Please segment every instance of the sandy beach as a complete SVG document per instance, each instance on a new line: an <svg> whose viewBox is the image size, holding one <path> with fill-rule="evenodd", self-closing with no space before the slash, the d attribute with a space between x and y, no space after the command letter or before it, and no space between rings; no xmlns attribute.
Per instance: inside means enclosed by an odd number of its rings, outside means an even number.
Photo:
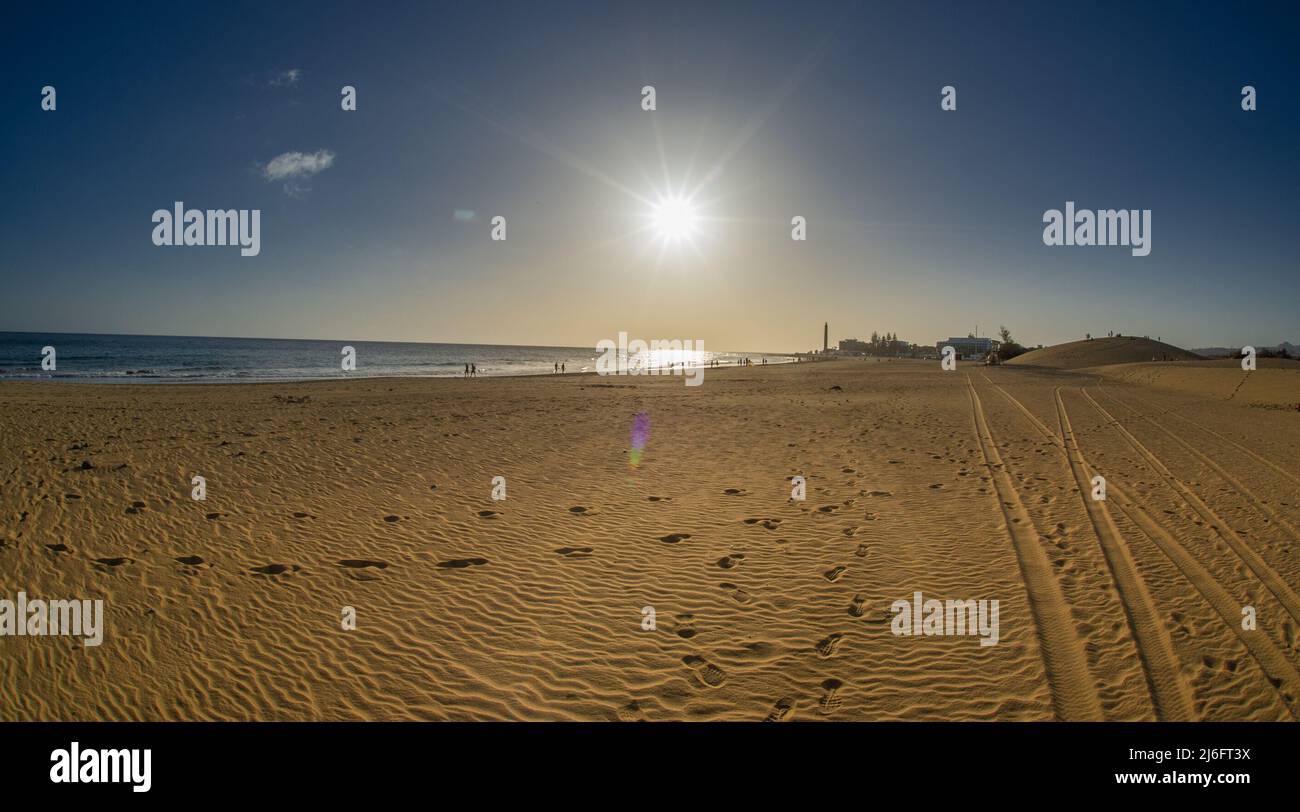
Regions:
<svg viewBox="0 0 1300 812"><path fill-rule="evenodd" d="M703 386L685 387L681 378L558 376L465 380L397 379L233 385L100 385L0 382L4 447L0 460L0 597L103 599L104 641L93 648L72 637L6 637L0 674L0 716L7 720L486 720L1152 720L1286 720L1300 715L1300 429L1296 362L1265 362L1248 378L1234 363L1185 361L1073 369L965 364L944 373L936 362L855 360L710 370ZM926 598L1000 601L1000 631L995 646L970 635L895 635L891 605L921 592ZM649 437L635 466L630 435L637 413L648 415ZM1093 475L1106 477L1107 499L1088 498ZM791 499L793 476L806 477L806 500ZM193 476L206 478L206 500L191 499ZM493 477L505 477L505 500L493 500ZM355 608L355 630L342 628L343 607ZM1243 629L1243 607L1252 607L1257 629Z"/></svg>

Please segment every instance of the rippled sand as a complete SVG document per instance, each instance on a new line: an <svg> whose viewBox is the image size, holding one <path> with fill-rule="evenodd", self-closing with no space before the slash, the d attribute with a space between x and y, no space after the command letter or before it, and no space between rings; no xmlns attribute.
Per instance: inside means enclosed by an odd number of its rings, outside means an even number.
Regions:
<svg viewBox="0 0 1300 812"><path fill-rule="evenodd" d="M0 454L0 598L103 598L107 625L103 645L89 649L73 638L0 637L0 718L9 719L1116 719L1290 719L1300 712L1300 536L1300 415L1279 406L1299 372L1293 367L1261 369L1252 383L1284 394L1251 404L1238 368L1163 364L1157 381L1126 367L1075 371L859 361L708 371L700 388L678 379L562 377L462 380L390 380L218 386L106 386L0 383L3 444ZM974 636L894 636L889 606L920 591L926 598L1000 601L1000 642L986 647ZM649 415L649 437L637 467L629 462L636 413ZM1087 488L1099 472L1109 484L1105 502L1090 500ZM194 474L207 478L207 501L189 498ZM807 500L790 500L793 475L807 478ZM342 607L356 608L356 630L341 629ZM1254 607L1259 628L1242 629L1242 606ZM505 477L506 500L491 499L495 476ZM644 607L654 607L656 630L642 629Z"/></svg>

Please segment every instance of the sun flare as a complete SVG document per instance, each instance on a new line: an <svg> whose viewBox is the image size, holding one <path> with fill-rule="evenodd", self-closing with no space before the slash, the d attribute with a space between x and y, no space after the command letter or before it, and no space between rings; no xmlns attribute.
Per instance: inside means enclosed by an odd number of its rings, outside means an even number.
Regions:
<svg viewBox="0 0 1300 812"><path fill-rule="evenodd" d="M653 214L653 225L660 237L669 241L679 241L691 237L695 232L698 218L694 207L689 200L679 197L663 198L655 208Z"/></svg>

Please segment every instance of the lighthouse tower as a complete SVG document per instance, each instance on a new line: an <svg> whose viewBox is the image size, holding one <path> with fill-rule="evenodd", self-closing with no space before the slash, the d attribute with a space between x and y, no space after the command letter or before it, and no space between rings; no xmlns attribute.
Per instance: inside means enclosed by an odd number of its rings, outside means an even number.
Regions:
<svg viewBox="0 0 1300 812"><path fill-rule="evenodd" d="M829 347L829 337L828 322L824 322L823 348L823 352L828 351Z"/></svg>

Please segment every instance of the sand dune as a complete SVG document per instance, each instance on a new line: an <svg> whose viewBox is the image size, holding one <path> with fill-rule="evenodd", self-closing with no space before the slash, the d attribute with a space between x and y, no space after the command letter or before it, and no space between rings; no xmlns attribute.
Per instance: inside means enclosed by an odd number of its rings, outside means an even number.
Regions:
<svg viewBox="0 0 1300 812"><path fill-rule="evenodd" d="M68 638L1 638L0 717L7 719L826 719L1292 719L1300 714L1300 470L1300 424L1290 411L1246 408L1241 391L1231 400L1176 383L1184 364L1077 374L1015 366L941 371L937 362L837 362L709 371L703 387L685 388L680 378L392 380L217 386L0 384L5 446L0 462L0 566L5 594L105 599L105 643L92 649ZM919 592L930 598L1001 601L1000 640L987 648L974 636L896 636L890 606ZM635 467L628 454L636 414L649 414L649 442ZM192 475L207 477L207 501L190 499ZM1093 475L1107 478L1107 500L1089 498ZM794 475L807 477L807 500L790 499ZM342 607L356 608L357 629L341 629ZM506 500L492 500L493 477L506 477ZM1254 608L1258 629L1242 629L1244 606ZM644 608L654 607L657 629L642 629Z"/></svg>
<svg viewBox="0 0 1300 812"><path fill-rule="evenodd" d="M1131 337L1106 337L1065 343L1030 351L1009 361L1009 364L1069 369L1139 362L1197 360L1200 356L1169 344L1145 338Z"/></svg>
<svg viewBox="0 0 1300 812"><path fill-rule="evenodd" d="M1144 363L1103 366L1088 370L1115 380L1136 383L1193 396L1213 398L1237 405L1287 410L1300 410L1300 361L1279 359L1257 359L1255 371L1243 371L1238 359L1170 363Z"/></svg>

